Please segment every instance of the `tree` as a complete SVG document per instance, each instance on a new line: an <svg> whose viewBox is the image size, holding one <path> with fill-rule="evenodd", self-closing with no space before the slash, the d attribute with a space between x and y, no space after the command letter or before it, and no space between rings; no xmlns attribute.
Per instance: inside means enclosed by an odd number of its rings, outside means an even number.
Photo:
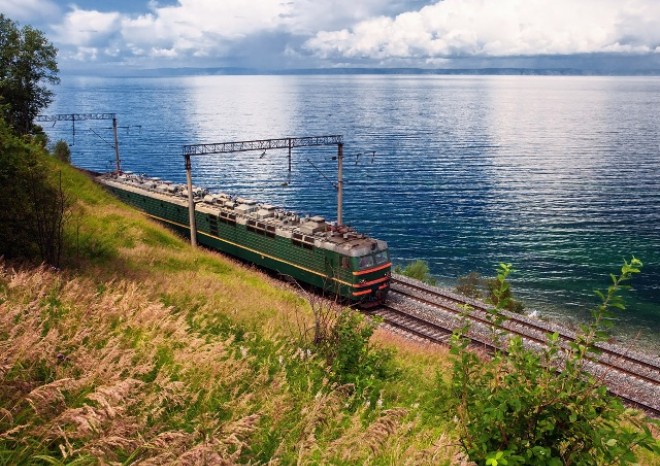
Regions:
<svg viewBox="0 0 660 466"><path fill-rule="evenodd" d="M40 111L52 102L53 93L46 84L58 84L60 79L56 76L59 71L56 60L57 50L42 32L30 26L25 26L19 29L18 24L0 13L0 104L0 108L7 122L20 134L26 134L34 132L33 121Z"/></svg>
<svg viewBox="0 0 660 466"><path fill-rule="evenodd" d="M70 165L71 161L71 151L67 143L63 140L59 140L55 145L53 151L53 155L59 160Z"/></svg>
<svg viewBox="0 0 660 466"><path fill-rule="evenodd" d="M62 188L60 174L49 162L44 148L35 137L28 138L16 135L0 114L0 255L8 258L37 259L59 267L64 241L64 224L72 202Z"/></svg>

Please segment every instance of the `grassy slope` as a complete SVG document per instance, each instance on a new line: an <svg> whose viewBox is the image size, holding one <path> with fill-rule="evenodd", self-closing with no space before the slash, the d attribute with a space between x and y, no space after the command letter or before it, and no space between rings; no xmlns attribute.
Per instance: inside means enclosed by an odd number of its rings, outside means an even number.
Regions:
<svg viewBox="0 0 660 466"><path fill-rule="evenodd" d="M0 464L40 463L65 464L71 463L164 464L175 460L183 464L267 463L280 464L447 464L459 462L456 447L451 445L451 426L436 399L434 379L446 364L444 351L411 343L379 330L374 337L375 344L399 347L396 358L403 374L373 396L381 401L350 410L345 408L352 400L344 388L328 386L320 361L299 352L302 329L311 325L309 304L286 287L213 252L191 250L186 242L116 201L78 172L64 168L64 181L78 199L69 225L70 259L63 272L44 268L18 271L0 265Z"/></svg>
<svg viewBox="0 0 660 466"><path fill-rule="evenodd" d="M436 378L448 376L447 351L416 344L381 330L374 335L375 345L397 348L395 359L402 373L368 401L360 398L358 408L345 387L332 387L326 381L322 362L299 351L303 333L312 323L309 303L281 284L215 253L191 249L185 241L109 196L84 175L64 167L64 183L78 198L69 226L69 260L62 272L46 268L15 270L0 262L0 464L238 464L461 464L448 405L437 390ZM642 465L660 464L657 459L643 457Z"/></svg>

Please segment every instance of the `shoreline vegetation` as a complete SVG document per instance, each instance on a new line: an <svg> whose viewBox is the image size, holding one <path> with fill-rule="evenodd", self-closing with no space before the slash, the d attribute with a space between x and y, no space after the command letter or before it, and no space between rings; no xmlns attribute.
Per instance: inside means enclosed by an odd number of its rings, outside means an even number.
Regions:
<svg viewBox="0 0 660 466"><path fill-rule="evenodd" d="M0 397L0 464L164 464L248 464L471 464L462 447L456 401L451 390L453 356L445 349L413 341L381 329L359 315L343 314L324 300L306 297L264 274L211 251L191 249L186 241L111 197L84 174L50 156L44 162L58 177L71 203L65 227L61 268L22 265L3 260L0 266ZM657 454L637 447L638 464L660 465ZM626 429L638 431L631 423Z"/></svg>

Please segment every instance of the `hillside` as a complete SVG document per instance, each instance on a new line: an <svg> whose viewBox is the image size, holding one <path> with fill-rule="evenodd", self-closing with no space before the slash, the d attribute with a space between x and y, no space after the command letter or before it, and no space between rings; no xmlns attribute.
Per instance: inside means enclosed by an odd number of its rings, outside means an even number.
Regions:
<svg viewBox="0 0 660 466"><path fill-rule="evenodd" d="M308 296L259 272L211 251L191 249L187 242L108 195L84 174L51 159L62 175L62 183L75 201L67 223L65 259L61 270L0 262L0 464L434 464L468 464L459 447L454 400L449 395L452 357L447 350L414 342L373 327L355 313L338 315L330 302ZM658 465L660 461L649 452L641 451L639 464Z"/></svg>
<svg viewBox="0 0 660 466"><path fill-rule="evenodd" d="M77 199L67 232L71 258L61 271L45 267L16 269L3 263L0 273L2 407L0 418L0 464L39 462L55 464L161 464L175 461L184 464L280 463L285 464L453 464L460 460L451 435L451 417L442 411L436 379L445 369L446 351L415 344L382 331L375 331L372 349L398 347L393 363L398 367L390 381L357 392L349 385L332 383L324 359L314 354L308 343L313 322L310 304L287 286L210 251L192 250L185 241L113 199L83 175L65 166L63 181Z"/></svg>

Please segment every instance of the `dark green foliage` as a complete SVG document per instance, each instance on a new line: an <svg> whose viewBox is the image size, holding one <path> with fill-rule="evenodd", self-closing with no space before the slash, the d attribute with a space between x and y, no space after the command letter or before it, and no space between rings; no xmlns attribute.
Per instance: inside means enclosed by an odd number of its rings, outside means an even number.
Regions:
<svg viewBox="0 0 660 466"><path fill-rule="evenodd" d="M547 349L537 352L525 349L520 338L510 339L506 352L497 352L491 360L485 362L466 349L467 342L458 331L455 336L453 350L457 355L451 389L456 404L457 422L461 442L470 459L481 465L536 465L559 466L563 464L580 465L630 464L636 462L633 448L637 446L658 451L658 444L654 440L646 421L626 409L619 400L609 395L600 381L582 371L585 360L594 354L596 344L606 338L603 325L611 315L612 308L623 308L619 292L641 266L641 262L634 258L629 262L625 262L618 277L612 276L613 282L605 293L601 293L602 303L593 313L594 321L583 328L582 333L567 351L560 347L558 334L549 335ZM504 320L501 310L507 290L506 281L511 266L501 265L497 280L500 286L492 291L501 300L489 319L495 324Z"/></svg>
<svg viewBox="0 0 660 466"><path fill-rule="evenodd" d="M56 57L56 49L48 42L43 33L29 26L21 28L13 21L0 14L0 254L10 258L37 258L58 267L63 245L63 228L69 202L61 187L60 175L49 168L45 160L45 138L25 136L35 132L33 121L37 114L51 102L53 93L44 84L58 84Z"/></svg>
<svg viewBox="0 0 660 466"><path fill-rule="evenodd" d="M64 222L70 203L61 186L60 175L49 167L44 150L41 145L29 139L16 136L0 116L0 254L8 258L35 258L55 266L59 265L64 240L63 235Z"/></svg>
<svg viewBox="0 0 660 466"><path fill-rule="evenodd" d="M310 342L314 353L322 358L329 381L333 384L353 386L357 397L354 399L377 397L379 389L385 381L398 376L398 370L395 365L392 352L388 350L376 348L369 342L378 323L374 320L350 309L339 309L334 305L323 300L309 298L314 316L314 328L301 330L301 343L306 347Z"/></svg>
<svg viewBox="0 0 660 466"><path fill-rule="evenodd" d="M411 278L416 279L428 284L432 285L436 285L437 281L430 274L430 270L429 266L427 262L422 260L417 260L409 263L403 268L399 265L395 267L395 273L397 273Z"/></svg>
<svg viewBox="0 0 660 466"><path fill-rule="evenodd" d="M70 165L71 161L71 151L67 143L63 140L59 140L55 145L52 152L55 157L59 160Z"/></svg>
<svg viewBox="0 0 660 466"><path fill-rule="evenodd" d="M458 282L455 289L457 293L470 298L479 299L503 309L518 313L524 312L524 305L519 301L514 298L510 285L507 281L502 282L500 276L493 278L484 278L477 272L472 272L467 275L458 278Z"/></svg>
<svg viewBox="0 0 660 466"><path fill-rule="evenodd" d="M464 296L476 299L480 299L484 296L481 291L481 287L483 286L483 277L477 272L471 272L467 275L458 278L458 283L456 287L456 292Z"/></svg>
<svg viewBox="0 0 660 466"><path fill-rule="evenodd" d="M45 84L59 84L58 68L56 60L57 50L46 38L42 32L29 26L20 27L12 20L0 13L0 100L3 115L9 124L20 134L34 133L33 121L40 111L48 106L52 101L53 93Z"/></svg>
<svg viewBox="0 0 660 466"><path fill-rule="evenodd" d="M487 281L486 286L488 291L486 299L486 302L495 306L501 309L506 309L513 312L521 313L523 310L523 304L515 300L509 283L506 279L509 274L513 271L510 264L500 264L500 269L496 277Z"/></svg>
<svg viewBox="0 0 660 466"><path fill-rule="evenodd" d="M343 310L339 314L326 339L320 342L319 351L326 359L327 365L331 369L330 378L339 384L354 384L358 393L379 383L388 378L395 375L396 371L393 364L392 354L386 350L374 348L370 343L370 339L375 329L376 324L370 319L357 312L349 310Z"/></svg>

